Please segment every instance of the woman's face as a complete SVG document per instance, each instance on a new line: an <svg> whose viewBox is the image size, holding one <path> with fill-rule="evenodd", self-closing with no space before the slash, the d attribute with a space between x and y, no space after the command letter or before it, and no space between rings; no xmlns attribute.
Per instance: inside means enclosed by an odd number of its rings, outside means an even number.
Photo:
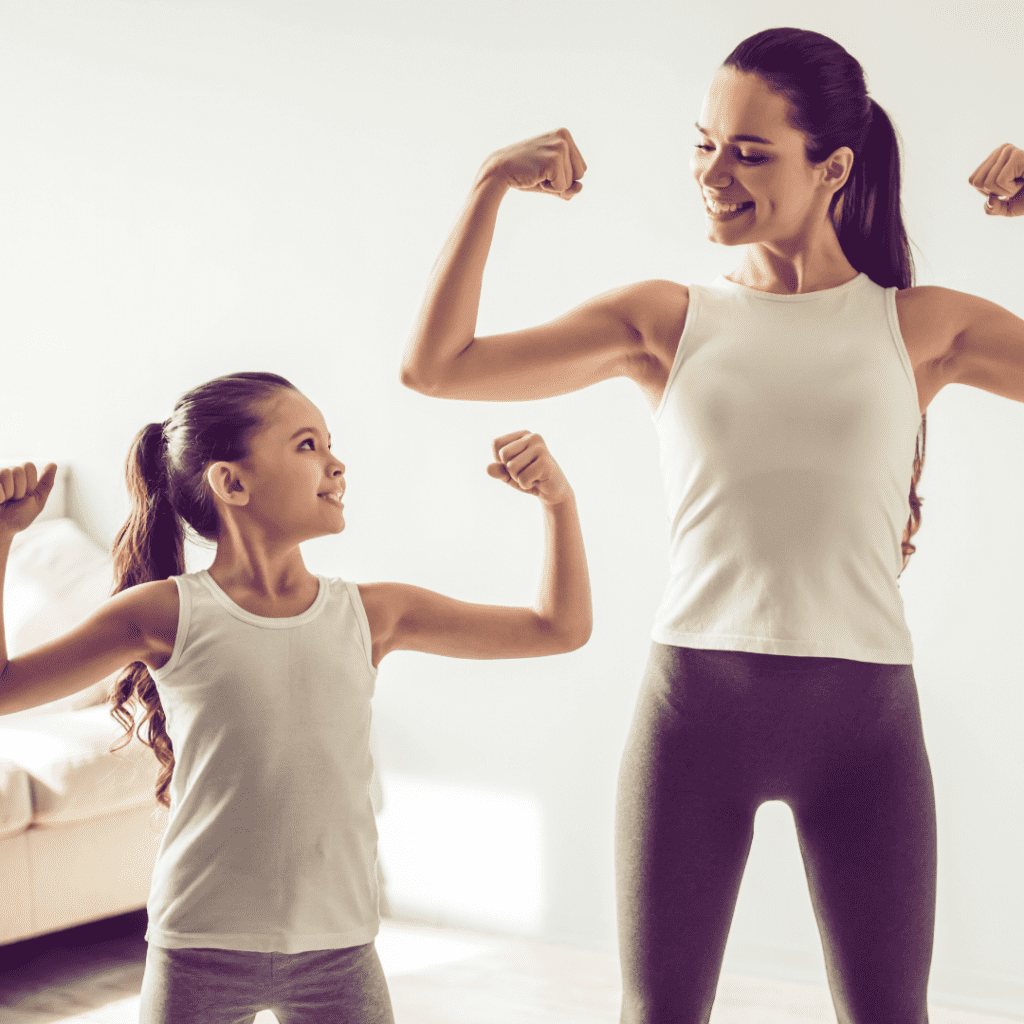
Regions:
<svg viewBox="0 0 1024 1024"><path fill-rule="evenodd" d="M846 178L845 173L837 178L836 155L853 152L844 149L817 166L806 159L806 136L788 122L789 101L780 93L772 91L760 76L722 67L707 92L696 134L696 146L691 166L704 200L709 240L727 245L766 242L797 249L826 216L831 196ZM843 156L837 171L842 171Z"/></svg>

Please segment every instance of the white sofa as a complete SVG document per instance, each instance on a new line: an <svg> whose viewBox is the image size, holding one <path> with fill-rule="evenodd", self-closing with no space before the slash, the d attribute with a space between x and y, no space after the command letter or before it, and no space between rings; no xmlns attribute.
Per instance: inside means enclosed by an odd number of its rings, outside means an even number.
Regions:
<svg viewBox="0 0 1024 1024"><path fill-rule="evenodd" d="M157 762L151 750L136 738L115 754L108 749L126 733L110 714L105 681L70 697L16 714L0 716L0 945L145 907L165 813L157 813L154 791ZM62 470L40 519L15 539L8 565L4 609L8 654L12 657L69 630L109 596L112 580L111 559L66 516L67 470Z"/></svg>

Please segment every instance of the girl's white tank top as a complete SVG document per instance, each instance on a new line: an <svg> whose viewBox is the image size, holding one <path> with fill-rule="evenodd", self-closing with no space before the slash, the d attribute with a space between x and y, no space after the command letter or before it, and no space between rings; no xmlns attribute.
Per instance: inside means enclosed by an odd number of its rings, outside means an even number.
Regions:
<svg viewBox="0 0 1024 1024"><path fill-rule="evenodd" d="M167 827L159 848L148 903L147 941L164 948L195 947L290 953L354 946L371 942L379 928L376 858L377 833L369 789L373 772L369 735L375 678L368 621L355 584L319 576L319 593L311 607L293 618L269 618L251 614L234 603L206 571L175 577L180 600L178 631L171 658L153 673L175 757Z"/></svg>
<svg viewBox="0 0 1024 1024"><path fill-rule="evenodd" d="M839 658L890 664L911 664L914 653L896 577L902 568L901 540L909 515L909 490L921 413L913 370L898 325L894 288L882 289L863 273L840 287L798 295L767 294L719 278L710 286L690 285L688 314L661 403L652 416L658 433L670 531L670 577L651 634L654 641L674 646Z"/></svg>

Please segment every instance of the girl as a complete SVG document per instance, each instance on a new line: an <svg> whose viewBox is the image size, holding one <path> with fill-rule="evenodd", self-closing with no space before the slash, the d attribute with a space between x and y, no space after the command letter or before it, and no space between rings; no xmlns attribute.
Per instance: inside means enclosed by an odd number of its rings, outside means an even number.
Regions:
<svg viewBox="0 0 1024 1024"><path fill-rule="evenodd" d="M141 1024L249 1024L268 1007L282 1024L382 1024L393 1020L389 995L373 941L379 926L376 881L376 830L371 804L370 701L380 660L399 648L462 658L534 657L578 649L592 631L589 580L573 491L539 435L521 431L495 439L489 474L541 500L547 532L542 584L534 608L469 604L397 582L358 585L309 573L300 554L300 542L344 530L345 467L332 452L330 435L319 409L285 379L268 373L239 373L215 379L183 395L167 422L148 424L135 438L126 466L131 512L114 545L115 597L66 636L8 661L0 628L0 714L22 710L71 694L129 665L113 692L114 712L131 733L135 721L123 705L138 699L149 723L149 743L161 763L155 795L170 812L152 877ZM38 515L53 484L56 467L27 465L0 470L0 595L11 539ZM210 570L185 574L182 522L217 545Z"/></svg>
<svg viewBox="0 0 1024 1024"><path fill-rule="evenodd" d="M924 458L925 410L941 387L956 381L1024 402L1024 321L987 300L937 287L917 288L901 215L898 141L885 111L867 95L862 66L832 39L814 32L783 28L757 33L733 50L711 84L696 129L692 168L713 242L744 247L738 268L709 286L647 281L599 296L547 325L494 337L474 337L482 277L500 202L510 188L573 198L587 165L564 128L498 151L486 160L433 273L403 364L402 382L430 396L477 400L536 400L623 375L636 382L651 408L660 439L671 535L671 575L653 628L650 658L621 767L616 822L617 897L623 986L622 1022L692 1024L708 1021L758 805L783 799L794 815L838 1019L856 1024L923 1022L933 935L936 869L934 799L912 668L912 647L897 583L921 519L916 489ZM992 215L1024 215L1024 150L1008 145L996 150L970 177Z"/></svg>

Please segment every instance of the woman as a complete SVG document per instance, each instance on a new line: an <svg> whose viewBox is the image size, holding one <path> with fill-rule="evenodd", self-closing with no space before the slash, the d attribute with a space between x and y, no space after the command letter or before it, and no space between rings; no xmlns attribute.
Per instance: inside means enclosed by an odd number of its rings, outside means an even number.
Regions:
<svg viewBox="0 0 1024 1024"><path fill-rule="evenodd" d="M860 64L829 37L794 29L771 29L743 41L712 81L696 131L693 173L706 207L709 239L744 247L738 268L708 287L650 280L599 296L548 325L498 336L474 338L482 276L500 201L509 188L574 197L587 165L565 129L503 149L486 160L436 267L401 370L403 383L431 396L480 400L529 400L560 395L618 375L635 380L652 409L659 435L671 530L671 575L652 633L652 650L620 772L616 828L617 888L624 1022L707 1022L759 804L783 799L793 811L839 1020L868 1024L927 1021L926 992L934 928L936 849L934 799L912 668L912 648L897 584L920 519L915 487L923 464L925 410L942 386L958 381L1024 402L1024 321L987 300L937 287L912 288L913 268L901 217L899 150L892 123L867 93ZM991 214L1024 215L1024 150L1004 145L970 177Z"/></svg>

